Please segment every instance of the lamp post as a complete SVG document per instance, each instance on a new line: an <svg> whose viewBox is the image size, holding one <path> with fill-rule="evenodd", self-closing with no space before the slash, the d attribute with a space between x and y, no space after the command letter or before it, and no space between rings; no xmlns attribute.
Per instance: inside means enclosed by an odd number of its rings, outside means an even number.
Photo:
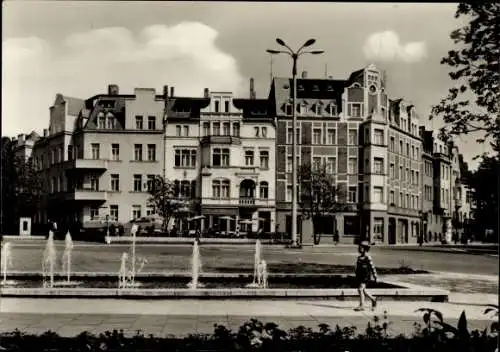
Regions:
<svg viewBox="0 0 500 352"><path fill-rule="evenodd" d="M292 58L293 64L292 70L293 84L292 107L292 123L293 127L292 138L292 220L292 247L298 247L297 234L297 165L296 154L297 152L297 139L296 133L297 127L296 104L297 86L296 88L297 78L297 59L303 54L310 54L317 55L325 52L321 50L309 51L303 51L303 49L309 47L315 43L316 39L309 39L296 51L294 51L281 39L277 37L276 42L280 45L288 50L273 50L267 49L268 54L284 54L288 55Z"/></svg>

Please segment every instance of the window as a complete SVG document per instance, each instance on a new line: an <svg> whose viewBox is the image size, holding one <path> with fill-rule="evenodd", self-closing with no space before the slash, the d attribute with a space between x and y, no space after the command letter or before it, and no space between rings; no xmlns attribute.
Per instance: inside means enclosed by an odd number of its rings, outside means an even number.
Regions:
<svg viewBox="0 0 500 352"><path fill-rule="evenodd" d="M379 129L375 129L374 132L374 144L380 145L384 145L384 130Z"/></svg>
<svg viewBox="0 0 500 352"><path fill-rule="evenodd" d="M219 101L215 101L215 106L214 108L216 113L219 113L220 111L220 103Z"/></svg>
<svg viewBox="0 0 500 352"><path fill-rule="evenodd" d="M390 166L390 174L391 178L395 178L395 168L393 163L391 163Z"/></svg>
<svg viewBox="0 0 500 352"><path fill-rule="evenodd" d="M293 128L288 128L287 131L287 144L291 144L293 143L292 138L293 140Z"/></svg>
<svg viewBox="0 0 500 352"><path fill-rule="evenodd" d="M265 150L261 150L260 153L260 168L263 169L268 169L269 167L269 151Z"/></svg>
<svg viewBox="0 0 500 352"><path fill-rule="evenodd" d="M67 159L69 160L73 160L73 147L72 145L68 145L67 155Z"/></svg>
<svg viewBox="0 0 500 352"><path fill-rule="evenodd" d="M141 130L143 129L143 116L142 116L139 115L135 117L136 127L136 129Z"/></svg>
<svg viewBox="0 0 500 352"><path fill-rule="evenodd" d="M246 150L245 153L245 165L248 166L253 166L254 162L254 151L252 150Z"/></svg>
<svg viewBox="0 0 500 352"><path fill-rule="evenodd" d="M100 115L99 113L98 122L98 128L101 129L105 129L106 127L106 120L105 116L101 113Z"/></svg>
<svg viewBox="0 0 500 352"><path fill-rule="evenodd" d="M148 116L148 129L151 130L155 130L156 128L156 117L154 116Z"/></svg>
<svg viewBox="0 0 500 352"><path fill-rule="evenodd" d="M361 111L362 107L360 103L350 103L348 106L348 115L354 117L361 117L362 112Z"/></svg>
<svg viewBox="0 0 500 352"><path fill-rule="evenodd" d="M351 145L356 145L358 141L357 132L356 130L352 129L351 128L348 132L348 144Z"/></svg>
<svg viewBox="0 0 500 352"><path fill-rule="evenodd" d="M134 181L133 188L134 192L141 192L142 190L142 175L138 174L134 174Z"/></svg>
<svg viewBox="0 0 500 352"><path fill-rule="evenodd" d="M100 145L97 143L92 143L91 145L92 155L92 159L95 160L100 159ZM54 157L54 152L53 155Z"/></svg>
<svg viewBox="0 0 500 352"><path fill-rule="evenodd" d="M263 138L267 138L267 127L261 127L261 134Z"/></svg>
<svg viewBox="0 0 500 352"><path fill-rule="evenodd" d="M327 144L332 145L336 144L336 130L334 129L328 129L327 132Z"/></svg>
<svg viewBox="0 0 500 352"><path fill-rule="evenodd" d="M348 163L348 172L349 174L353 174L357 173L357 158L349 158Z"/></svg>
<svg viewBox="0 0 500 352"><path fill-rule="evenodd" d="M313 144L322 144L321 137L321 129L313 129Z"/></svg>
<svg viewBox="0 0 500 352"><path fill-rule="evenodd" d="M415 147L413 146L411 146L412 154L412 158L415 159Z"/></svg>
<svg viewBox="0 0 500 352"><path fill-rule="evenodd" d="M229 193L230 185L230 181L228 180L215 180L213 181L212 182L212 187L213 197L216 198L229 198L230 192Z"/></svg>
<svg viewBox="0 0 500 352"><path fill-rule="evenodd" d="M115 117L111 114L108 114L107 119L107 128L110 129L114 129L116 126L116 121Z"/></svg>
<svg viewBox="0 0 500 352"><path fill-rule="evenodd" d="M321 157L313 157L312 168L315 171L319 171L321 167Z"/></svg>
<svg viewBox="0 0 500 352"><path fill-rule="evenodd" d="M390 193L390 204L395 205L395 192L391 190Z"/></svg>
<svg viewBox="0 0 500 352"><path fill-rule="evenodd" d="M373 240L379 241L383 241L384 237L384 219L382 218L374 218L373 229Z"/></svg>
<svg viewBox="0 0 500 352"><path fill-rule="evenodd" d="M399 153L402 154L403 154L404 150L403 149L403 141L400 140L399 143Z"/></svg>
<svg viewBox="0 0 500 352"><path fill-rule="evenodd" d="M150 175L152 174L148 175L147 176L147 191L149 192L153 191L155 182L155 175Z"/></svg>
<svg viewBox="0 0 500 352"><path fill-rule="evenodd" d="M111 174L111 191L120 191L119 178L119 174Z"/></svg>
<svg viewBox="0 0 500 352"><path fill-rule="evenodd" d="M142 144L135 144L134 147L134 160L137 161L142 161Z"/></svg>
<svg viewBox="0 0 500 352"><path fill-rule="evenodd" d="M214 148L213 151L213 157L212 162L213 166L225 166L225 167L229 166L230 158L229 149L225 148L224 149L218 148Z"/></svg>
<svg viewBox="0 0 500 352"><path fill-rule="evenodd" d="M403 168L401 165L399 168L399 175L398 177L400 180L404 180Z"/></svg>
<svg viewBox="0 0 500 352"><path fill-rule="evenodd" d="M416 147L416 160L418 160L421 158L419 157L420 155L419 147Z"/></svg>
<svg viewBox="0 0 500 352"><path fill-rule="evenodd" d="M357 201L357 187L355 186L350 186L348 189L348 202L351 203L356 203Z"/></svg>
<svg viewBox="0 0 500 352"><path fill-rule="evenodd" d="M411 175L411 184L414 185L415 183L415 174L414 170L412 170L410 171Z"/></svg>
<svg viewBox="0 0 500 352"><path fill-rule="evenodd" d="M182 127L180 125L176 125L176 136L179 137L182 135Z"/></svg>
<svg viewBox="0 0 500 352"><path fill-rule="evenodd" d="M222 125L222 131L224 136L230 136L230 123L228 122L224 122Z"/></svg>
<svg viewBox="0 0 500 352"><path fill-rule="evenodd" d="M110 205L110 220L113 221L117 222L119 219L119 206L117 205Z"/></svg>
<svg viewBox="0 0 500 352"><path fill-rule="evenodd" d="M287 159L286 170L287 174L288 173L292 172L292 167L293 159L290 155Z"/></svg>
<svg viewBox="0 0 500 352"><path fill-rule="evenodd" d="M220 134L220 122L214 122L212 128L213 126L213 135L215 136L219 136Z"/></svg>
<svg viewBox="0 0 500 352"><path fill-rule="evenodd" d="M326 163L326 171L331 174L335 173L336 171L336 158L334 157L328 157Z"/></svg>
<svg viewBox="0 0 500 352"><path fill-rule="evenodd" d="M195 168L196 166L197 152L195 149L177 149L176 151L175 149L174 161L174 165L177 167L190 168Z"/></svg>
<svg viewBox="0 0 500 352"><path fill-rule="evenodd" d="M269 189L268 182L264 181L259 183L259 189L260 199L268 199L268 193Z"/></svg>
<svg viewBox="0 0 500 352"><path fill-rule="evenodd" d="M406 143L406 156L409 157L410 157L410 152L409 143Z"/></svg>
<svg viewBox="0 0 500 352"><path fill-rule="evenodd" d="M404 180L405 182L409 182L409 168L406 168L405 172L405 176Z"/></svg>
<svg viewBox="0 0 500 352"><path fill-rule="evenodd" d="M383 194L383 187L374 187L374 200L373 198L374 203L384 203Z"/></svg>
<svg viewBox="0 0 500 352"><path fill-rule="evenodd" d="M139 219L142 217L141 214L141 205L132 205L132 220Z"/></svg>
<svg viewBox="0 0 500 352"><path fill-rule="evenodd" d="M59 178L58 183L59 181L59 191L62 191L60 192L64 191L64 179L62 175L60 175Z"/></svg>
<svg viewBox="0 0 500 352"><path fill-rule="evenodd" d="M233 123L233 136L238 137L240 136L240 124L236 122L237 123Z"/></svg>
<svg viewBox="0 0 500 352"><path fill-rule="evenodd" d="M291 202L292 200L292 195L293 187L290 185L287 186L286 200L287 202Z"/></svg>
<svg viewBox="0 0 500 352"><path fill-rule="evenodd" d="M260 132L259 134L260 130L259 127L254 127L255 133L255 137L260 137Z"/></svg>
<svg viewBox="0 0 500 352"><path fill-rule="evenodd" d="M204 122L203 125L203 136L209 136L210 134L210 123L208 122Z"/></svg>
<svg viewBox="0 0 500 352"><path fill-rule="evenodd" d="M91 190L95 191L99 191L99 179L97 175L91 175L90 178L90 186Z"/></svg>
<svg viewBox="0 0 500 352"><path fill-rule="evenodd" d="M384 174L384 159L382 158L374 158L374 173L377 174L381 175Z"/></svg>
<svg viewBox="0 0 500 352"><path fill-rule="evenodd" d="M51 164L55 164L56 160L56 151L57 150L53 149L51 151ZM94 145L95 144L91 145L94 146ZM94 149L93 147L92 150Z"/></svg>
<svg viewBox="0 0 500 352"><path fill-rule="evenodd" d="M399 207L404 207L404 203L403 205L404 201L403 194L401 191L399 194Z"/></svg>
<svg viewBox="0 0 500 352"><path fill-rule="evenodd" d="M292 115L292 105L288 103L286 103L284 108L286 116L287 115Z"/></svg>
<svg viewBox="0 0 500 352"><path fill-rule="evenodd" d="M330 116L334 116L337 115L337 109L336 105L332 103L333 104L329 104L328 108L330 115Z"/></svg>
<svg viewBox="0 0 500 352"><path fill-rule="evenodd" d="M406 194L406 201L405 206L406 208L410 208L411 207L409 194Z"/></svg>
<svg viewBox="0 0 500 352"><path fill-rule="evenodd" d="M230 106L229 101L225 101L224 103L225 107L225 112L229 112L230 110Z"/></svg>
<svg viewBox="0 0 500 352"><path fill-rule="evenodd" d="M58 149L58 162L63 162L64 160L64 148L62 144Z"/></svg>
<svg viewBox="0 0 500 352"><path fill-rule="evenodd" d="M389 149L391 152L395 152L395 139L392 135L390 138L390 142Z"/></svg>
<svg viewBox="0 0 500 352"><path fill-rule="evenodd" d="M99 208L96 206L90 206L90 219L93 220L97 220L99 216Z"/></svg>
<svg viewBox="0 0 500 352"><path fill-rule="evenodd" d="M147 153L148 157L148 161L156 161L156 145L154 144L148 144L147 149L148 147Z"/></svg>
<svg viewBox="0 0 500 352"><path fill-rule="evenodd" d="M185 125L184 124L183 129L184 134L182 134L186 137L189 136L189 126Z"/></svg>
<svg viewBox="0 0 500 352"><path fill-rule="evenodd" d="M120 149L119 144L112 144L111 147L112 156L112 160L117 161L120 159Z"/></svg>

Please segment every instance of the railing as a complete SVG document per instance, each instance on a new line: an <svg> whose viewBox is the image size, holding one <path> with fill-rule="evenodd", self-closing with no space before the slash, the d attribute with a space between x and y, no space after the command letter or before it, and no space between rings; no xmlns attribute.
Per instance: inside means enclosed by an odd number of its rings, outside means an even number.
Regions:
<svg viewBox="0 0 500 352"><path fill-rule="evenodd" d="M241 143L241 139L239 136L223 135L208 135L210 136L205 136L201 138L201 142L200 140L201 145L208 144L233 144L240 145Z"/></svg>
<svg viewBox="0 0 500 352"><path fill-rule="evenodd" d="M239 200L239 204L242 205L255 205L255 198L251 197L240 197Z"/></svg>

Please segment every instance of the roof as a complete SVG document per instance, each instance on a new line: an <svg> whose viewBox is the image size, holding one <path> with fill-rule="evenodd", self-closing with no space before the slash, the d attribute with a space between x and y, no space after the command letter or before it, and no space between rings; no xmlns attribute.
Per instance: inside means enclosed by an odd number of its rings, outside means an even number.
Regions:
<svg viewBox="0 0 500 352"><path fill-rule="evenodd" d="M82 108L84 107L85 101L82 99L67 96L63 96L64 99L67 105L67 114L70 115L74 116L78 116Z"/></svg>

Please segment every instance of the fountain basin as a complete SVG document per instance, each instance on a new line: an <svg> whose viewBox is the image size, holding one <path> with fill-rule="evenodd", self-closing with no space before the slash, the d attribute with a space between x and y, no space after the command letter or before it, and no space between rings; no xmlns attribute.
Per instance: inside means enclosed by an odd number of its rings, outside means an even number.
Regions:
<svg viewBox="0 0 500 352"><path fill-rule="evenodd" d="M265 299L288 300L304 299L325 300L358 300L359 296L354 277L343 275L322 275L306 276L293 274L277 276L269 275L269 288L263 289L246 287L252 280L252 275L248 274L211 275L205 274L200 276L200 283L205 286L194 289L186 288L192 278L188 275L164 276L163 277L142 275L136 278L136 283L140 283L140 288L124 288L118 289L118 281L116 277L92 273L88 276L80 274L71 276L82 283L77 287L63 287L43 288L41 276L33 274L16 275L16 286L4 286L0 288L0 295L6 297L43 297L62 298L75 297L98 298L116 298L171 299L194 298L207 299L216 298L239 299ZM385 280L381 277L382 281L367 286L370 292L383 300L413 300L436 301L444 302L448 300L449 291Z"/></svg>

